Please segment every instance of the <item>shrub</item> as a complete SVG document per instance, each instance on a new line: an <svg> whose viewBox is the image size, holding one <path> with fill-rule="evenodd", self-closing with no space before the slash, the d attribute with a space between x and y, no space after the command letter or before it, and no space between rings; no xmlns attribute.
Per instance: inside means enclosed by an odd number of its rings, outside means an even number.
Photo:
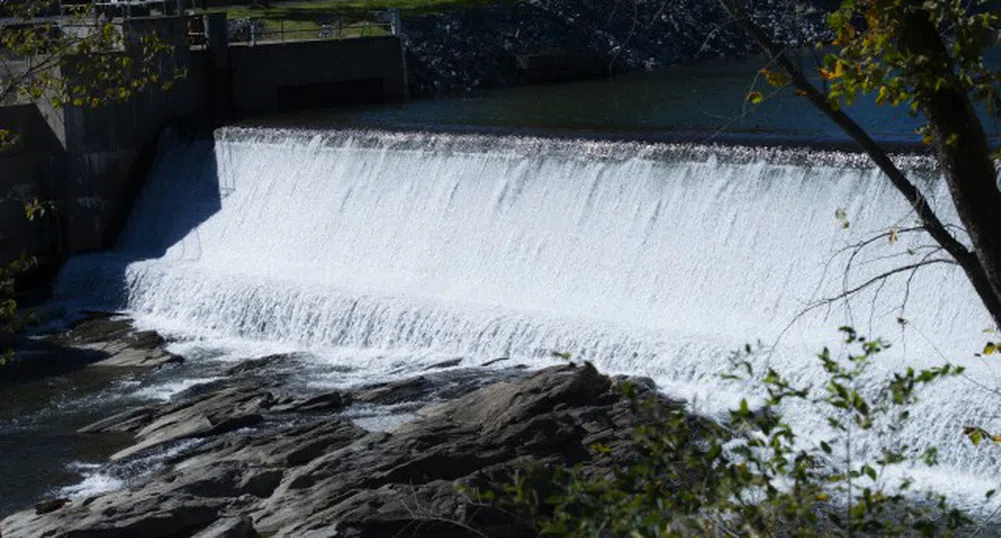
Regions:
<svg viewBox="0 0 1001 538"><path fill-rule="evenodd" d="M951 535L970 522L963 513L949 506L941 494L915 492L909 478L894 479L889 470L907 464L936 465L937 450L920 451L899 444L894 433L908 420L919 386L962 373L962 369L948 364L919 372L909 367L873 390L862 390L862 377L888 346L883 340L869 340L847 327L840 329L850 352L839 361L825 348L817 357L825 373L825 385L799 388L774 369L756 372L749 359L753 351L749 346L731 358L741 376L726 375L759 383L768 395L761 407L753 410L745 399L722 427L705 428L683 408L662 405L655 395L640 396L635 386L624 384L621 389L632 402L638 419L635 435L636 458L606 476L584 476L580 468L520 470L509 483L477 496L534 522L541 535L561 537L768 536ZM808 406L825 418L830 433L822 439L801 435L782 417L789 405ZM887 441L880 453L860 457L853 441L862 431Z"/></svg>

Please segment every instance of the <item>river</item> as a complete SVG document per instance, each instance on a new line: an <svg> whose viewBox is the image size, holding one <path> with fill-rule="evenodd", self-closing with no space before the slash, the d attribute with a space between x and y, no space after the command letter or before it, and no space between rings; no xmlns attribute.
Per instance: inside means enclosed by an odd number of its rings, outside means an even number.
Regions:
<svg viewBox="0 0 1001 538"><path fill-rule="evenodd" d="M94 379L93 372L47 379L26 387L3 387L0 417L0 516L47 494L88 495L125 485L159 463L157 457L115 468L100 465L113 443L97 444L72 432L114 409L168 398L187 387L213 379L232 362L277 352L300 352L295 381L304 391L403 377L446 359L460 358L464 367L504 356L535 367L553 363L553 350L588 359L609 372L651 375L665 391L688 398L699 412L718 416L747 392L718 379L728 352L758 339L776 346L768 360L801 381L820 379L811 354L837 341L836 327L847 322L899 342L876 376L910 365L931 365L947 360L964 364L977 379L992 379L998 368L973 357L990 321L959 271L944 266L919 273L909 290L900 281L797 318L808 304L843 289L844 246L914 219L901 199L863 157L834 151L846 142L823 118L790 93L782 93L754 108L744 102L760 60L706 63L600 81L488 91L397 105L306 113L242 122L218 130L208 139L182 140L165 136L151 175L116 249L68 261L54 286L54 301L67 307L121 310L172 339L171 350L188 358L184 366L144 375ZM976 499L997 480L998 449L969 447L957 432L971 420L992 420L996 402L960 378L935 387L916 407L920 419L899 434L914 447L940 446L942 467L922 474L920 483L964 499ZM864 102L852 113L882 141L913 145L915 119ZM850 279L859 282L921 251L928 238L908 236L865 253ZM901 157L901 163L949 220L955 220L946 190L923 157ZM815 418L804 414L795 420L809 431ZM903 333L896 319L902 314L910 321Z"/></svg>

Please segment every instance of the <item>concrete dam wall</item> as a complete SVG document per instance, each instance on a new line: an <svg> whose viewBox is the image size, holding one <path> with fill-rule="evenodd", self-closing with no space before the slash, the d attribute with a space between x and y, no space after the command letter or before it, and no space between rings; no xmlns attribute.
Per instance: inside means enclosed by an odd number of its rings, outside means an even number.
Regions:
<svg viewBox="0 0 1001 538"><path fill-rule="evenodd" d="M214 117L228 117L360 102L375 102L404 99L407 87L401 40L396 36L244 45L227 43L225 31L210 35L206 46L190 47L188 40L191 17L131 19L122 23L126 35L138 36L155 30L175 48L164 70L182 69L187 74L169 93L155 88L138 93L127 102L95 109L66 105L56 108L43 103L26 103L0 108L0 125L16 132L21 139L17 147L0 154L0 185L12 196L0 209L0 218L9 232L0 241L0 255L5 261L26 254L57 261L75 253L102 249L112 245L154 153L156 138L166 125L184 118L197 118L201 124ZM35 199L52 202L55 210L34 222L26 222L23 202ZM204 27L226 28L225 18L214 16ZM59 75L73 78L72 69Z"/></svg>

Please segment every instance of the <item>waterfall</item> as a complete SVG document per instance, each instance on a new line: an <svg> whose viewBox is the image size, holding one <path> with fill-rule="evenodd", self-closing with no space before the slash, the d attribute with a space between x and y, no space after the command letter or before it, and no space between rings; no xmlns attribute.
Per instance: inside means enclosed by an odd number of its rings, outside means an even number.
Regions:
<svg viewBox="0 0 1001 538"><path fill-rule="evenodd" d="M327 352L375 377L399 373L401 360L414 372L443 356L463 358L467 366L502 357L538 365L551 363L553 350L591 361L609 372L645 375L714 412L734 403L733 388L718 379L730 351L757 340L776 346L765 360L804 383L819 376L813 355L826 344L837 354L839 324L895 342L876 374L951 361L969 367L968 376L992 387L998 368L973 357L992 322L958 267L940 262L865 288L849 300L823 302L892 268L938 257L926 235L908 231L916 217L887 180L861 157L831 152L450 134L224 128L212 140L166 141L115 251L75 257L57 281L57 297L91 307L122 309L154 326L199 343L225 338ZM957 473L995 473L998 450L971 450L958 433L967 422L993 427L996 398L957 378L932 387L917 404L915 424L900 434L914 446L939 445L945 469L936 480L949 481ZM947 222L957 221L946 188L923 158L899 159ZM853 246L887 231L863 249L852 258Z"/></svg>

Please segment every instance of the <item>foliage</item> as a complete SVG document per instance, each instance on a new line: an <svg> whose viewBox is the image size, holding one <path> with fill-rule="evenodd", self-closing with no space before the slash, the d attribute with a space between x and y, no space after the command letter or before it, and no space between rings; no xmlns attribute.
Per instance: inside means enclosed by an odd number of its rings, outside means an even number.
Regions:
<svg viewBox="0 0 1001 538"><path fill-rule="evenodd" d="M914 493L909 479L895 480L892 470L908 464L937 465L937 452L934 448L922 451L897 443L894 434L907 420L919 387L961 373L963 368L947 365L920 371L908 368L873 390L863 390L863 377L887 346L882 340L868 340L848 328L841 328L851 353L839 361L826 348L816 357L827 376L823 387L799 387L771 368L757 376L749 359L751 347L734 355L733 362L746 379L753 376L768 394L762 407L753 410L746 399L731 414L726 435L702 426L682 409L660 405L655 398L639 399L635 387L623 387L642 420L634 433L638 458L610 476L584 476L580 469L526 470L498 490L479 494L481 500L490 501L536 522L541 535L564 537L768 536L951 535L969 522L960 511L950 508L941 495ZM820 439L797 432L781 414L790 405L807 406L826 418L829 433ZM861 432L887 441L879 454L858 458L857 438Z"/></svg>
<svg viewBox="0 0 1001 538"><path fill-rule="evenodd" d="M23 255L18 259L11 261L5 266L0 266L0 342L7 341L22 330L26 324L30 323L33 319L30 314L26 315L19 312L16 298L16 280L17 276L29 270L36 265L37 260L33 257ZM8 345L4 345L0 350L0 366L5 365L13 356L13 349Z"/></svg>
<svg viewBox="0 0 1001 538"><path fill-rule="evenodd" d="M922 99L927 99L943 88L951 88L969 96L974 103L982 103L990 115L1001 115L1001 73L986 66L984 51L995 45L997 32L1001 29L1001 11L992 6L990 0L888 0L846 0L826 19L834 36L831 42L817 44L818 50L827 51L818 70L827 87L826 95L830 106L836 110L844 104L853 105L860 95L875 94L877 105L907 105L910 115L918 116ZM919 24L926 20L947 40L946 46L937 57L928 56L910 45L921 36ZM765 69L761 71L769 85L780 87L790 83L789 74ZM751 92L750 100L760 102L760 92ZM921 131L929 143L927 131Z"/></svg>
<svg viewBox="0 0 1001 538"><path fill-rule="evenodd" d="M151 87L170 89L185 73L172 66L169 60L174 49L159 33L151 32L138 36L134 42L126 43L127 37L120 23L90 16L92 7L84 5L73 17L58 19L37 16L50 5L40 0L30 0L13 6L15 16L0 23L0 103L11 99L49 102L55 108L68 104L79 107L95 108L114 103L126 102L139 92Z"/></svg>
<svg viewBox="0 0 1001 538"><path fill-rule="evenodd" d="M818 51L831 50L817 68L824 87L819 90L782 46L774 42L763 29L748 16L738 0L721 0L736 20L782 71L761 70L769 84L780 86L790 84L864 150L914 210L920 226L952 260L930 259L885 273L869 282L881 282L891 275L939 263L956 263L964 273L997 325L1001 327L1001 241L996 233L996 215L1001 202L995 159L1001 155L991 149L977 105L993 116L1001 115L1000 71L988 67L984 54L1001 37L1001 12L993 0L845 0L827 17L834 36L831 42L818 44ZM907 105L910 115L921 116L928 122L918 130L924 142L932 146L962 227L943 222L920 187L913 183L869 134L841 110L842 104L852 105L860 94L874 94L878 105ZM760 101L760 92L753 92L747 100Z"/></svg>
<svg viewBox="0 0 1001 538"><path fill-rule="evenodd" d="M92 4L77 5L73 13L57 18L51 16L52 4L44 0L24 0L0 4L0 105L29 102L56 109L66 106L92 108L127 102L139 93L151 89L168 90L186 74L175 66L172 60L174 49L163 36L154 31L134 36L127 35L121 23L98 17ZM37 265L36 258L23 254L0 268L0 329L4 342L2 363L11 357L9 338L21 330L29 318L18 311L16 281L19 276ZM34 220L55 209L52 201L34 198L16 201L23 203L26 219ZM19 143L18 125L0 125L0 152L10 150ZM8 192L7 201L17 199Z"/></svg>
<svg viewBox="0 0 1001 538"><path fill-rule="evenodd" d="M1001 24L1001 12L987 0L929 0L918 3L912 0L856 0L844 2L827 20L836 36L833 44L839 49L825 57L821 75L830 85L828 96L832 106L837 107L843 99L850 106L860 94L876 93L876 104L907 105L911 114L918 115L920 103L944 88L951 88L969 96L974 103L983 103L990 115L998 115L1001 110L1001 74L985 65L984 51L995 44L995 33ZM916 27L922 20L916 17L926 18L940 33L949 37L944 52L937 57L918 53L910 43L921 38ZM927 142L929 135L926 129L923 133ZM956 143L953 137L948 143Z"/></svg>

